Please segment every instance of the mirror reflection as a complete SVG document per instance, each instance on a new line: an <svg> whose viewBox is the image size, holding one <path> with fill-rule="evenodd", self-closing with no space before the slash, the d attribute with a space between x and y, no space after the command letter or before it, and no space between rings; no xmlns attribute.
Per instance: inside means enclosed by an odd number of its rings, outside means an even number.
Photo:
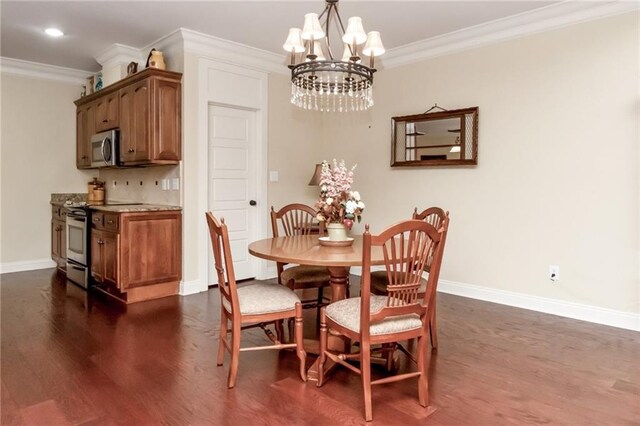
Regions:
<svg viewBox="0 0 640 426"><path fill-rule="evenodd" d="M392 166L405 166L454 165L462 165L477 164L477 131L478 107L464 109L444 111L409 116L397 117L392 118Z"/></svg>

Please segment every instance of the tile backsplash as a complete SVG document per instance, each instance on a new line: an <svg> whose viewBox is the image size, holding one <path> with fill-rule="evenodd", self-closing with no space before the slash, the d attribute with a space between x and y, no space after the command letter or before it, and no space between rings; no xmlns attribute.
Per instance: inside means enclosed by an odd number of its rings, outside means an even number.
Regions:
<svg viewBox="0 0 640 426"><path fill-rule="evenodd" d="M100 169L99 179L105 182L106 196L106 202L125 201L153 204L172 205L176 206L180 205L180 193L181 187L180 166L157 166L155 167L120 169Z"/></svg>

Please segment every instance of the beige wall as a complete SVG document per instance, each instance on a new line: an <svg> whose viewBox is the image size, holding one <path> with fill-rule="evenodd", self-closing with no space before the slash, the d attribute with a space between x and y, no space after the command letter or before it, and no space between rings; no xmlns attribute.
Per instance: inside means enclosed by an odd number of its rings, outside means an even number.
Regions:
<svg viewBox="0 0 640 426"><path fill-rule="evenodd" d="M638 267L639 203L639 43L638 14L630 13L380 72L375 78L375 108L364 114L324 115L322 152L326 158L336 157L359 163L355 183L367 206L364 217L375 232L396 221L410 216L413 207L441 206L451 211L451 225L441 277L447 280L629 312L640 312ZM434 104L449 108L479 106L479 163L478 167L391 169L390 164L390 117L423 112ZM561 267L561 281L553 284L547 277L550 263Z"/></svg>
<svg viewBox="0 0 640 426"><path fill-rule="evenodd" d="M1 74L1 98L2 106L1 129L1 200L2 204L1 219L1 263L26 262L50 258L50 231L51 209L49 202L51 192L87 192L86 184L95 173L78 171L75 166L75 106L73 101L79 97L80 86Z"/></svg>
<svg viewBox="0 0 640 426"><path fill-rule="evenodd" d="M313 204L318 196L318 187L307 185L315 170L315 164L320 163L323 159L321 155L321 126L322 114L302 110L290 104L290 92L291 82L289 76L272 74L269 77L269 149L268 154L269 170L279 171L279 182L270 182L268 188L269 206L273 206L277 209L286 204L297 202Z"/></svg>

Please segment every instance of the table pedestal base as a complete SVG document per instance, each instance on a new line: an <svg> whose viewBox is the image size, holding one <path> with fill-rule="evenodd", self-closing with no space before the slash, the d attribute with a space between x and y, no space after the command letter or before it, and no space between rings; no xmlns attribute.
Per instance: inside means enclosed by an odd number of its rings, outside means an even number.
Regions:
<svg viewBox="0 0 640 426"><path fill-rule="evenodd" d="M330 277L331 299L332 303L346 298L348 293L349 281L349 267L328 267ZM351 341L343 336L334 333L329 330L327 345L327 349L331 351L335 351L344 353L348 352L351 345ZM308 380L317 382L318 378L319 365L318 358L308 371ZM326 359L324 369L326 374L334 368L336 364L329 359Z"/></svg>

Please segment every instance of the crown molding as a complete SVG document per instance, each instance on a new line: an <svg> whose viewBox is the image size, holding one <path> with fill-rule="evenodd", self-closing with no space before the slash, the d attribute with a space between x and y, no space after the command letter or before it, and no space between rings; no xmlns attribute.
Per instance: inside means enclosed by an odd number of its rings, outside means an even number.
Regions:
<svg viewBox="0 0 640 426"><path fill-rule="evenodd" d="M37 78L65 83L67 84L78 85L86 84L86 79L93 74L92 72L46 64L28 61L5 57L0 57L0 72L3 74L9 74L33 78Z"/></svg>
<svg viewBox="0 0 640 426"><path fill-rule="evenodd" d="M487 45L493 44L555 29L619 14L634 11L640 9L640 2L634 1L616 1L600 2L566 1L464 29L391 49L381 59L382 68L392 68L410 64L433 58Z"/></svg>
<svg viewBox="0 0 640 426"><path fill-rule="evenodd" d="M265 72L289 75L289 71L286 65L286 56L282 55L195 31L184 28L180 28L150 44L142 51L155 47L168 54L185 52L211 58L217 61L246 67Z"/></svg>
<svg viewBox="0 0 640 426"><path fill-rule="evenodd" d="M139 63L143 62L143 51L137 48L121 44L115 43L93 58L104 68L126 64L128 64L133 61Z"/></svg>

